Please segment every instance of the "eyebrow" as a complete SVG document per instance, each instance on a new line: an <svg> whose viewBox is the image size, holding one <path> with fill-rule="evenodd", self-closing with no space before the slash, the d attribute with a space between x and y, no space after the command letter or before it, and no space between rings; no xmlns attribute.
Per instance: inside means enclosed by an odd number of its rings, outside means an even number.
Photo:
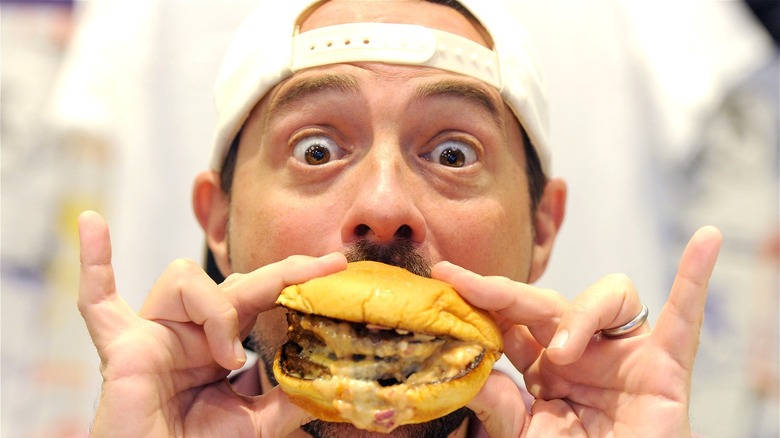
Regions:
<svg viewBox="0 0 780 438"><path fill-rule="evenodd" d="M497 125L503 128L504 124L502 116L499 107L492 96L482 88L462 81L454 80L446 80L422 85L416 89L413 100L420 100L439 97L454 98L467 101L482 107L487 110L495 121Z"/></svg>
<svg viewBox="0 0 780 438"><path fill-rule="evenodd" d="M356 79L348 75L342 74L329 74L329 75L310 77L299 80L281 91L271 102L268 109L266 120L279 116L290 110L299 102L314 95L331 92L358 94L360 89L359 85Z"/></svg>
<svg viewBox="0 0 780 438"><path fill-rule="evenodd" d="M321 76L317 76L300 79L284 89L274 97L267 110L266 121L283 115L294 108L296 104L315 95L327 93L347 93L356 95L360 93L360 85L355 77L345 74L329 74ZM467 101L482 107L491 115L497 126L504 128L504 120L497 104L490 94L479 86L457 80L445 80L421 85L414 92L412 100L416 101L433 98L454 98Z"/></svg>

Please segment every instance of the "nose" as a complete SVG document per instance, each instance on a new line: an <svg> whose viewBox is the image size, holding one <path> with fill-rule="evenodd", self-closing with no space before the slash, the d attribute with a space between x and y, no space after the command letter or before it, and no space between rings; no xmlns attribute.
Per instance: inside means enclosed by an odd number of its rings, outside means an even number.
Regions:
<svg viewBox="0 0 780 438"><path fill-rule="evenodd" d="M414 171L397 150L392 152L371 151L359 164L360 170L355 172L354 192L345 194L352 197L352 201L343 221L341 232L343 243L349 244L361 239L367 239L379 244L391 242L396 239L407 239L414 243L424 242L426 229L424 217L419 207L424 187L423 183L416 179Z"/></svg>

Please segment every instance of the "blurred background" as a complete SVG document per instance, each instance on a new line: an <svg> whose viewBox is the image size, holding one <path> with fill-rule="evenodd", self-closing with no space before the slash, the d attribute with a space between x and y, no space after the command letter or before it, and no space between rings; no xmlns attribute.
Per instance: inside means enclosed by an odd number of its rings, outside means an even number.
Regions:
<svg viewBox="0 0 780 438"><path fill-rule="evenodd" d="M683 246L696 228L711 223L724 232L723 249L711 283L699 355L694 375L691 415L694 430L710 437L780 437L778 422L779 268L780 264L778 102L778 29L780 18L777 0L722 1L506 0L524 19L546 69L552 123L553 173L569 181L570 196L567 217L548 271L538 284L572 297L609 272L629 274L655 319L668 293ZM1 1L0 6L0 208L1 290L0 436L5 437L85 437L99 390L98 360L75 305L78 281L77 213L90 208L105 214L111 228L118 288L130 305L138 310L149 287L174 258L202 259L203 238L190 209L190 189L195 174L207 167L214 114L210 89L230 35L254 4L248 0Z"/></svg>

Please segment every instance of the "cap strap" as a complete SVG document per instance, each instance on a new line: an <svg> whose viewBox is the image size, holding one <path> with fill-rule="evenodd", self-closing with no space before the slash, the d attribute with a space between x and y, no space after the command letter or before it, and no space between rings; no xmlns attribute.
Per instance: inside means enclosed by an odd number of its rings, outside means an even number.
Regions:
<svg viewBox="0 0 780 438"><path fill-rule="evenodd" d="M382 62L396 64L426 66L471 76L491 85L500 90L501 86L498 57L495 52L469 39L450 33L417 25L389 23L351 23L318 28L298 34L293 39L293 52L291 68L293 72L312 67L351 62Z"/></svg>

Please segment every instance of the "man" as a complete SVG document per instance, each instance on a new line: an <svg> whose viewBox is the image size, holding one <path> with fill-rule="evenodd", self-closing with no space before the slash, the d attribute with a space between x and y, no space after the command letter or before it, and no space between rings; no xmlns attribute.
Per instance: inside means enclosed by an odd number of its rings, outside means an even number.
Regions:
<svg viewBox="0 0 780 438"><path fill-rule="evenodd" d="M609 275L569 303L555 292L529 286L543 273L564 215L566 184L549 176L543 94L535 64L516 23L506 21L499 4L483 1L455 2L299 0L263 4L239 31L225 61L217 90L219 117L212 170L197 176L192 204L218 268L228 279L217 285L195 262L175 261L152 288L138 315L115 292L107 226L96 213L81 215L82 274L79 305L101 358L104 383L92 433L99 436L370 436L348 425L319 422L291 403L273 384L268 365L287 334L284 314L273 305L282 287L344 269L347 260L376 259L445 280L474 305L493 312L503 331L506 355L523 375L534 402L526 407L522 393L506 375L495 371L468 408L431 423L395 429L396 437L573 435L690 436L687 412L691 373L708 281L718 252L721 234L709 227L697 232L685 253L668 303L651 332L640 298L625 276ZM240 341L251 334L260 356L257 367L244 372L232 386L224 377L247 360Z"/></svg>

